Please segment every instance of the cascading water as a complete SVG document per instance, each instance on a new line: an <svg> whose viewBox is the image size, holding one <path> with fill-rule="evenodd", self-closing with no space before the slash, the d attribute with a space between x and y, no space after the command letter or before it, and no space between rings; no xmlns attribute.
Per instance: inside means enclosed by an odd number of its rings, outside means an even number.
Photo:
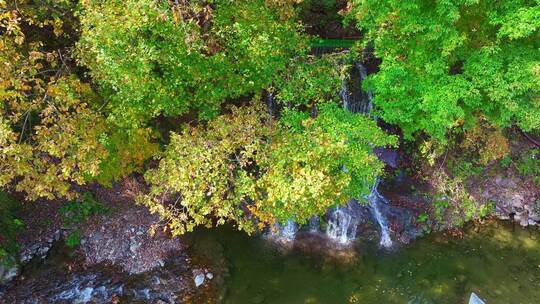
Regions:
<svg viewBox="0 0 540 304"><path fill-rule="evenodd" d="M390 236L390 231L385 217L382 215L380 205L381 203L388 204L388 201L378 191L378 187L379 181L378 179L372 188L369 198L370 205L370 210L373 216L376 220L379 225L380 229L380 241L379 243L381 247L388 248L392 247L393 243Z"/></svg>
<svg viewBox="0 0 540 304"><path fill-rule="evenodd" d="M276 102L275 98L274 93L270 92L268 92L266 97L267 109L268 112L270 116L274 116L276 108Z"/></svg>
<svg viewBox="0 0 540 304"><path fill-rule="evenodd" d="M344 108L353 113L362 113L369 114L372 108L372 96L371 92L362 90L362 83L367 76L367 72L365 67L361 63L357 63L351 72L351 79L344 81L340 95L343 101ZM356 232L359 221L355 212L354 204L358 205L357 200L351 200L347 205L333 209L329 213L326 234L329 238L341 244L347 244L354 240L356 236ZM380 246L386 248L391 247L393 243L390 237L390 231L386 220L381 212L380 203L388 204L386 200L378 191L379 180L377 180L373 186L370 194L367 198L369 202L369 208L373 217L377 222L380 228ZM349 81L353 79L358 79L361 81Z"/></svg>
<svg viewBox="0 0 540 304"><path fill-rule="evenodd" d="M313 233L318 232L320 228L320 220L319 216L312 216L314 217L310 218L309 225L309 231Z"/></svg>
<svg viewBox="0 0 540 304"><path fill-rule="evenodd" d="M283 243L288 243L292 242L296 238L296 234L299 229L297 223L290 219L289 219L284 226L277 223L274 225L273 229L270 229L266 235L269 239Z"/></svg>
<svg viewBox="0 0 540 304"><path fill-rule="evenodd" d="M350 74L350 79L346 79L342 84L342 88L340 93L343 103L343 107L349 111L355 113L359 113L370 114L372 107L372 95L371 91L366 91L362 89L362 84L364 80L367 76L367 71L365 67L360 63L356 63ZM361 81L351 81L354 79L358 79Z"/></svg>
<svg viewBox="0 0 540 304"><path fill-rule="evenodd" d="M348 244L356 238L357 228L363 215L357 209L362 207L357 200L353 199L344 206L333 209L328 212L326 231L327 237L339 244ZM351 77L343 82L342 89L340 93L343 103L344 108L353 113L361 113L370 114L372 107L372 93L362 89L362 83L367 76L367 72L365 67L360 63L356 63L351 72ZM387 222L381 211L381 204L388 202L378 191L379 180L373 186L370 195L366 197L369 202L369 209L373 217L377 222L380 228L381 237L380 246L387 248L392 246L392 242ZM298 224L291 220L284 225L277 224L268 232L267 237L276 241L283 243L289 243L293 242L299 229ZM270 115L274 115L276 107L275 97L273 93L269 92L266 99L268 111ZM315 217L310 220L309 227L309 231L313 233L319 232L320 228L319 218Z"/></svg>
<svg viewBox="0 0 540 304"><path fill-rule="evenodd" d="M331 211L329 215L327 227L326 234L329 238L341 244L347 244L356 238L356 232L358 223L358 219L354 215L351 209L351 204L357 204L356 200L351 200L347 205L339 207Z"/></svg>
<svg viewBox="0 0 540 304"><path fill-rule="evenodd" d="M284 225L280 231L280 236L285 239L290 240L294 240L296 236L296 233L298 229L297 225L293 220L289 219L285 225Z"/></svg>

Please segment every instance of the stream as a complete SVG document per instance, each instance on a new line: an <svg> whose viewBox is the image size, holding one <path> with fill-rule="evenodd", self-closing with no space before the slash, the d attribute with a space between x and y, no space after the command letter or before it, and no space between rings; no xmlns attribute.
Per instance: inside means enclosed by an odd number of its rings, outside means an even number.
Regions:
<svg viewBox="0 0 540 304"><path fill-rule="evenodd" d="M278 249L263 239L251 237L228 228L198 231L194 237L195 241L219 243L228 262L229 276L225 281L226 290L224 303L382 303L467 303L472 291L476 293L487 303L537 303L540 298L540 234L537 228L525 229L506 222L493 221L481 226L469 226L465 228L463 236L458 238L439 233L418 240L409 246L392 251L381 250L377 242L358 244L352 249L354 255L335 256L321 255L313 251L291 249L288 253ZM200 248L211 248L207 245Z"/></svg>
<svg viewBox="0 0 540 304"><path fill-rule="evenodd" d="M105 264L79 268L80 261L65 247L58 244L44 261L34 261L23 269L22 277L6 289L0 291L0 303L229 303L233 304L270 303L330 303L467 303L472 291L488 304L502 303L537 303L540 298L540 233L537 227L528 229L506 222L493 220L482 225L470 225L464 228L460 237L437 233L418 239L408 246L394 247L390 250L381 247L378 240L354 242L346 246L330 242L324 233L299 233L290 247L278 246L263 236L249 236L228 226L211 229L201 229L185 237L190 249L175 256L162 267L138 275L129 275L117 267ZM214 280L206 280L204 286L195 288L189 259L197 260L197 265L208 265Z"/></svg>

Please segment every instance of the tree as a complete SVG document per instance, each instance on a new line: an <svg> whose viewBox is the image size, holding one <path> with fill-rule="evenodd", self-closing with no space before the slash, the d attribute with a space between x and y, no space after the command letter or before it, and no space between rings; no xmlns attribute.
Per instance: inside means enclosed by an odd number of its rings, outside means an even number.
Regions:
<svg viewBox="0 0 540 304"><path fill-rule="evenodd" d="M240 229L253 232L253 223L247 215L243 207L253 195L255 181L257 173L254 162L255 154L264 153L265 138L270 134L269 116L259 107L233 107L230 113L222 115L208 122L207 126L192 127L188 126L180 134L172 133L170 142L157 168L147 171L145 178L151 187L148 194L140 197L138 201L148 207L151 212L159 214L162 220L170 227L174 234L182 234L199 225L212 226L215 219L219 225L229 221L236 222Z"/></svg>
<svg viewBox="0 0 540 304"><path fill-rule="evenodd" d="M76 4L72 1L23 1L0 1L0 71L0 186L25 192L28 201L43 197L50 199L61 197L70 198L78 194L71 189L74 184L83 185L99 177L101 181L109 181L138 168L154 149L144 148L152 145L150 133L143 130L132 130L133 134L143 134L139 136L121 137L112 144L109 138L121 131L113 124L107 124L105 117L99 109L103 103L102 99L90 86L79 79L71 54L78 26L73 14ZM107 175L106 164L112 164L113 160L121 163L125 169ZM138 154L124 152L132 146L139 146Z"/></svg>
<svg viewBox="0 0 540 304"><path fill-rule="evenodd" d="M169 145L157 169L149 170L145 176L151 188L149 193L140 197L139 202L149 207L150 211L159 214L169 226L174 234L181 234L199 225L224 224L227 220L236 223L240 229L251 232L256 228L252 225L258 222L261 226L290 219L300 222L306 222L311 216L324 213L328 208L342 204L352 197L362 198L369 190L371 185L382 170L382 164L371 152L372 147L396 144L396 138L386 135L369 117L348 112L331 103L320 105L319 115L314 119L305 113L289 109L279 122L275 122L258 106L233 107L231 112L209 122L208 126L189 127L180 134L173 134Z"/></svg>
<svg viewBox="0 0 540 304"><path fill-rule="evenodd" d="M339 102L339 94L342 84L344 64L339 61L345 61L343 54L332 54L319 57L309 56L299 58L290 63L287 69L280 74L275 81L273 90L277 98L278 102L284 105L298 107L302 105L312 108L318 104L330 102Z"/></svg>
<svg viewBox="0 0 540 304"><path fill-rule="evenodd" d="M313 118L306 113L293 110L285 111L268 145L267 153L257 154L257 162L263 172L256 184L258 193L250 210L264 221L271 223L276 220L283 223L290 219L300 223L306 223L313 215L322 215L330 208L344 204L353 197L363 201L378 176L382 173L383 165L372 152L373 147L396 145L397 137L386 135L371 118L365 115L352 113L339 107L334 103L319 104L317 117Z"/></svg>
<svg viewBox="0 0 540 304"><path fill-rule="evenodd" d="M376 56L383 60L379 72L369 77L366 86L374 91L374 102L380 111L380 115L386 122L399 124L408 138L417 133L424 132L444 142L448 130L460 127L468 128L475 125L478 117L485 116L491 124L501 127L507 127L515 124L527 131L540 128L540 2L523 0L500 1L486 0L473 1L457 0L438 2L420 0L408 1L386 0L382 1L368 0L352 0L352 15L358 22L358 26L366 31L366 41L373 42Z"/></svg>
<svg viewBox="0 0 540 304"><path fill-rule="evenodd" d="M182 114L192 110L199 111L200 117L209 118L219 113L220 106L225 100L258 92L269 85L278 71L282 70L293 56L305 48L305 42L299 32L299 25L291 18L283 16L271 0L267 6L263 0L245 1L220 0L209 3L205 1L156 1L152 0L104 1L88 0L83 2L84 9L81 15L82 35L79 45L81 62L90 68L92 76L110 96L111 119L123 125L137 124L161 113L171 116Z"/></svg>

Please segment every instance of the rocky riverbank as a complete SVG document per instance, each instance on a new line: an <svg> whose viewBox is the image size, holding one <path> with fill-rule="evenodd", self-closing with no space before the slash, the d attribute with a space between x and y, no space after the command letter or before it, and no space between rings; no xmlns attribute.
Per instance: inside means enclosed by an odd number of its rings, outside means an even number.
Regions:
<svg viewBox="0 0 540 304"><path fill-rule="evenodd" d="M145 208L134 204L134 197L143 185L135 178L126 178L112 188L95 187L91 190L95 197L106 205L110 212L93 216L76 228L80 231L80 245L73 249L66 246L63 241L72 231L74 227L64 227L56 205L43 204L50 207L41 213L38 208L29 208L22 219L25 223L32 222L41 224L28 226L37 228L23 231L18 237L21 247L19 261L14 267L4 270L5 283L0 289L0 303L123 303L127 302L156 303L192 303L198 296L211 297L213 277L212 270L191 260L188 247L182 239L170 236L159 224L159 219ZM201 272L205 278L200 278Z"/></svg>
<svg viewBox="0 0 540 304"><path fill-rule="evenodd" d="M4 303L52 303L65 301L77 303L119 303L123 301L149 303L191 303L200 296L206 299L222 299L226 291L222 289L229 274L229 267L220 244L215 242L206 242L202 239L171 237L155 215L151 215L147 209L134 203L135 197L145 186L141 177L129 177L109 188L95 186L81 190L92 193L97 200L107 206L109 212L93 216L76 228L80 231L80 245L75 249L66 248L63 241L74 229L64 226L58 210L62 202L42 204L43 208L25 207L22 220L31 228L20 233L17 240L21 246L18 262L11 267L3 267L0 272L4 282L8 282L0 290ZM434 227L453 227L448 217L442 217L439 223L432 219L426 221L421 218L423 214L434 214L433 201L435 185L429 181L419 181L405 174L406 156L397 151L380 150L376 153L386 162L389 178L379 186L380 193L386 200L377 207L380 214L385 220L394 247L406 244L427 233ZM464 188L474 200L481 204L494 203L493 215L503 219L512 219L523 226L539 224L538 205L540 198L540 189L530 178L522 177L512 168L503 170L499 167L493 166L467 180ZM323 221L314 230L312 226L295 227L295 235L284 242L278 241L278 246L289 249L314 252L345 261L355 256L354 246L345 246L330 240L326 234L328 224ZM354 229L358 241L376 242L380 236L380 228L369 205L355 205L353 212L355 218Z"/></svg>

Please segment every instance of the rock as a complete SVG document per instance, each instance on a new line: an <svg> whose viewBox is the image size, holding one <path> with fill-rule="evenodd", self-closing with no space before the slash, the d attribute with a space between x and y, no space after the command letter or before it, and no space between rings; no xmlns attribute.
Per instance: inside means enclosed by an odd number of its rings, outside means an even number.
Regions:
<svg viewBox="0 0 540 304"><path fill-rule="evenodd" d="M205 275L201 273L200 273L196 275L195 274L194 280L196 287L198 287L202 285L203 284L204 284L205 279Z"/></svg>
<svg viewBox="0 0 540 304"><path fill-rule="evenodd" d="M81 229L85 242L81 242L81 249L85 256L85 265L92 265L107 262L120 266L127 272L133 274L140 273L164 266L164 261L174 252L178 252L184 249L180 239L172 238L161 231L152 236L144 232L149 230L159 219L155 216L150 214L147 209L132 205L112 215L99 218L99 222L90 223Z"/></svg>
<svg viewBox="0 0 540 304"><path fill-rule="evenodd" d="M383 147L378 147L374 149L375 154L379 157L378 158L391 168L395 169L399 167L399 154L396 150L392 149L388 149Z"/></svg>
<svg viewBox="0 0 540 304"><path fill-rule="evenodd" d="M133 240L130 245L129 248L130 251L134 254L138 253L137 252L137 250L140 246L140 245L137 241Z"/></svg>
<svg viewBox="0 0 540 304"><path fill-rule="evenodd" d="M208 272L206 275L206 276L209 280L213 279L214 276L213 275L211 272Z"/></svg>
<svg viewBox="0 0 540 304"><path fill-rule="evenodd" d="M15 264L16 265L8 266L0 265L0 284L4 284L14 279L19 273L19 267Z"/></svg>

